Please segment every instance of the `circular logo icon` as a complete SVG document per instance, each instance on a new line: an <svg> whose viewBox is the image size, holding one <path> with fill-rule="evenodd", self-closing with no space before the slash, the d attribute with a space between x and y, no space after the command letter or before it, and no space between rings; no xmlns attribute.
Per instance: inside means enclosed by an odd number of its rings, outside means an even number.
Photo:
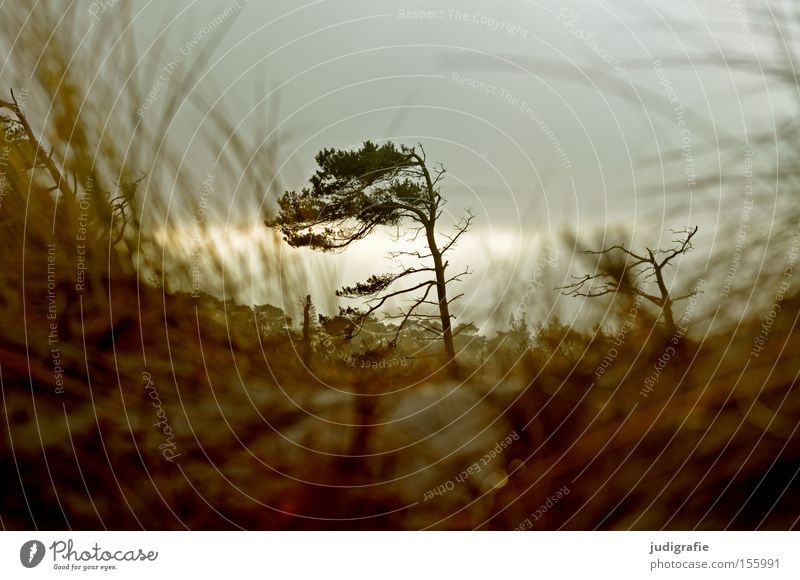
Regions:
<svg viewBox="0 0 800 580"><path fill-rule="evenodd" d="M30 540L23 544L20 550L20 560L23 566L27 568L33 568L40 564L45 555L45 545L41 542L37 540Z"/></svg>

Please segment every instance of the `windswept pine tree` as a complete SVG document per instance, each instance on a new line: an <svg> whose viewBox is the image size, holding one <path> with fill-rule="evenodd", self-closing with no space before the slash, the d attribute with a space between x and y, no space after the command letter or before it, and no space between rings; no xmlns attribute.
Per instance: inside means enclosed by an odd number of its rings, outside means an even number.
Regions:
<svg viewBox="0 0 800 580"><path fill-rule="evenodd" d="M423 320L427 318L437 320L438 324L425 326L442 337L448 368L457 375L450 308L450 304L462 295L448 298L447 286L469 273L468 268L454 275L447 274L448 262L445 257L471 225L474 216L468 209L449 236L436 231L445 201L438 187L446 172L441 163L429 168L423 147L395 146L391 141L380 146L368 141L356 150L324 149L315 158L319 168L310 179L310 185L298 191L286 191L279 201L279 214L266 224L278 228L292 247L307 247L326 252L341 251L354 242L365 238L381 226L407 227L410 235L424 234L428 251L393 251L388 256L395 259L415 259L419 264L412 266L401 265L398 272L372 275L366 281L336 291L339 297L366 299L366 309L353 311L361 321L386 306L390 299L413 293L410 305L386 317L400 320L397 329L398 334L410 319ZM426 314L420 309L425 305L436 306L437 314Z"/></svg>

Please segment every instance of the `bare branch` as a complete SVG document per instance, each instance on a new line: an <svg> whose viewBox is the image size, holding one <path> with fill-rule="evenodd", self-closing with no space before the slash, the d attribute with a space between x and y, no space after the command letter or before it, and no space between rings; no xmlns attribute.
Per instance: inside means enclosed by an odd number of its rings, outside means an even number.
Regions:
<svg viewBox="0 0 800 580"><path fill-rule="evenodd" d="M698 225L693 228L685 228L681 230L670 230L675 234L681 234L684 236L673 240L677 247L665 251L659 250L659 253L663 253L667 256L659 263L662 268L678 255L686 253L694 248L691 242L698 230Z"/></svg>
<svg viewBox="0 0 800 580"><path fill-rule="evenodd" d="M563 295L578 297L597 297L617 292L619 288L617 284L613 284L607 280L600 288L595 289L592 284L596 280L602 280L607 274L599 274L595 275L585 275L582 277L571 276L576 282L555 288L561 291Z"/></svg>
<svg viewBox="0 0 800 580"><path fill-rule="evenodd" d="M598 297L627 291L643 298L660 308L666 325L670 329L676 328L671 307L675 302L693 296L698 292L694 292L676 297L671 297L663 275L663 270L675 257L688 253L693 247L691 241L699 229L695 227L671 231L679 237L673 240L674 247L666 250L645 247L646 255L640 255L620 244L598 251L585 251L584 254L604 257L616 253L626 256L625 263L616 268L598 266L599 272L592 275L588 274L581 277L572 276L574 282L558 287L562 294L575 297ZM648 293L643 288L641 283L654 278L659 290L658 295Z"/></svg>
<svg viewBox="0 0 800 580"><path fill-rule="evenodd" d="M461 293L448 300L448 304L453 302L463 297L465 293ZM454 316L453 318L455 318Z"/></svg>
<svg viewBox="0 0 800 580"><path fill-rule="evenodd" d="M461 278L472 273L469 269L468 266L465 270L445 280L445 284L449 284L451 282L456 281L460 281Z"/></svg>
<svg viewBox="0 0 800 580"><path fill-rule="evenodd" d="M405 325L418 307L426 302L427 297L434 285L435 284L429 284L421 298L416 301L403 315L402 321L399 324L392 343L396 344L398 337Z"/></svg>
<svg viewBox="0 0 800 580"><path fill-rule="evenodd" d="M465 209L467 216L461 219L455 227L457 232L453 236L449 236L445 234L442 234L448 241L440 251L441 254L444 254L454 246L462 235L470 228L474 220L474 213L469 208Z"/></svg>
<svg viewBox="0 0 800 580"><path fill-rule="evenodd" d="M433 329L426 326L418 322L417 321L417 326L422 329L432 333L439 337L442 335L442 331L437 329Z"/></svg>
<svg viewBox="0 0 800 580"><path fill-rule="evenodd" d="M634 253L628 249L623 245L614 245L610 247L599 251L585 250L582 253L589 255L601 255L608 254L614 251L618 250L638 260L639 264L648 262L648 259L646 257L640 256Z"/></svg>

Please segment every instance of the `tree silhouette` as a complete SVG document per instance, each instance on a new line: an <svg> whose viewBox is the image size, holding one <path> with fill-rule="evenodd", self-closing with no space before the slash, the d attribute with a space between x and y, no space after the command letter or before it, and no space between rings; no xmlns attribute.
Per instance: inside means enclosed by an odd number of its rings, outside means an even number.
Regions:
<svg viewBox="0 0 800 580"><path fill-rule="evenodd" d="M445 257L471 225L474 215L469 211L455 226L455 230L450 236L435 231L445 202L438 187L446 171L440 163L429 169L423 147L395 146L391 141L379 146L367 140L360 148L353 150L324 149L315 156L319 168L310 179L310 186L298 191L286 191L279 201L279 214L266 224L278 228L291 246L311 248L327 252L339 251L366 237L380 226L400 227L411 224L407 233L414 240L424 232L428 252L410 251L393 251L388 256L398 262L398 271L370 276L366 281L337 291L337 297L366 299L366 310L349 308L342 311L352 314L361 322L385 306L390 299L413 293L418 295L397 314L387 314L387 318L400 319L395 340L409 320L438 319L438 325L422 325L442 338L449 370L457 375L457 370L449 305L462 295L447 299L447 285L470 273L468 269L448 277ZM438 314L424 314L419 311L423 305L437 306ZM409 267L403 264L404 257L419 260L419 265ZM409 279L404 287L398 288L398 282ZM435 288L436 299L428 299Z"/></svg>
<svg viewBox="0 0 800 580"><path fill-rule="evenodd" d="M310 366L312 347L312 336L315 314L315 309L309 293L301 303L303 307L302 345L302 358L306 367Z"/></svg>
<svg viewBox="0 0 800 580"><path fill-rule="evenodd" d="M652 250L646 247L644 253L637 254L621 245L614 245L601 251L584 251L588 255L601 256L597 274L572 277L577 281L559 288L563 294L571 296L590 297L597 297L622 291L637 295L659 307L667 332L674 332L676 328L673 311L674 303L696 295L698 290L676 297L671 296L663 275L664 270L675 257L688 253L692 248L692 239L698 231L698 226L671 231L679 237L673 239L673 248ZM644 283L654 278L659 294L652 294L646 291ZM614 261L610 256L623 257L623 261Z"/></svg>

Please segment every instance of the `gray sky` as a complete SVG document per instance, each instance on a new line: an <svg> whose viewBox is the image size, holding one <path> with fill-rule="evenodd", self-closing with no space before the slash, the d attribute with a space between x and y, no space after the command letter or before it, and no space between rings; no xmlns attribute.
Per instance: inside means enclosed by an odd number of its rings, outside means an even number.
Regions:
<svg viewBox="0 0 800 580"><path fill-rule="evenodd" d="M742 138L786 109L780 94L766 105L759 93L765 80L734 71L703 66L699 56L765 52L750 31L755 24L736 2L610 1L535 2L526 0L450 2L389 2L382 0L317 1L308 3L223 1L217 2L139 4L134 25L144 62L165 66L179 53L205 50L219 40L206 67L189 75L198 93L225 113L249 141L278 151L271 161L279 176L271 191L244 192L247 183L216 183L217 204L208 221L220 230L215 242L230 262L252 270L246 239L265 244L261 216L245 195L270 208L284 188L300 188L314 168L314 153L325 147L349 148L366 140L423 143L430 160L443 162L450 173L442 187L453 220L468 206L476 212L476 223L456 262L471 264L476 273L465 286L474 300L466 306L469 316L487 317L486 302L513 295L512 286L527 282L542 245L568 227L584 234L625 226L637 239L658 245L671 228L699 222L711 238L726 191L694 192L693 181L719 169L714 138L724 134ZM386 268L381 258L390 244L384 235L355 247L347 256L322 257L301 253L310 287L323 295L331 279L341 285ZM172 129L174 139L185 141L188 163L204 176L213 162L196 129L204 123L195 109L180 107ZM275 302L274 290L265 287L238 298ZM168 74L161 94L148 107L159 108L178 74ZM684 157L668 164L664 153L683 147ZM317 298L324 311L336 307L334 296ZM691 59L681 67L668 64L670 55ZM144 87L156 87L157 75L139 80ZM558 267L569 270L574 259L567 254ZM674 184L664 196L657 190L662 181ZM99 19L114 18L114 5Z"/></svg>

